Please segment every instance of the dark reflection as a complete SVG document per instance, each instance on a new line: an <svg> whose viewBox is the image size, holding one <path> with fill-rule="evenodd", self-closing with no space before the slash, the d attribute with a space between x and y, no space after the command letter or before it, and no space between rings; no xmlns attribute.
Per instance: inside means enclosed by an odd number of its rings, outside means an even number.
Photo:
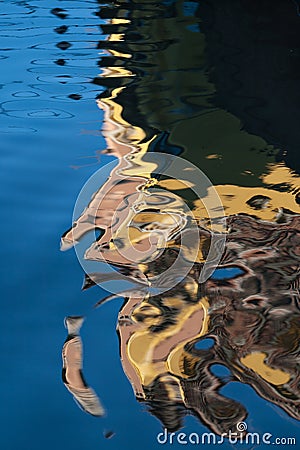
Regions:
<svg viewBox="0 0 300 450"><path fill-rule="evenodd" d="M110 438L114 437L115 433L112 431L108 431L104 433L104 437L107 439L112 439Z"/></svg>
<svg viewBox="0 0 300 450"><path fill-rule="evenodd" d="M300 173L300 168L298 155L300 143L300 135L298 127L300 98L297 94L300 76L299 16L297 12L297 1L278 1L275 6L268 0L259 1L233 0L232 2L208 1L201 2L202 11L205 17L202 28L207 39L207 58L213 67L211 77L216 87L216 103L241 118L248 131L259 135L281 150L277 158L285 160L288 166Z"/></svg>
<svg viewBox="0 0 300 450"><path fill-rule="evenodd" d="M50 12L54 15L62 19L65 19L68 15L66 11L67 10L65 10L61 8L53 8Z"/></svg>
<svg viewBox="0 0 300 450"><path fill-rule="evenodd" d="M64 34L68 29L69 28L65 25L61 26L60 26L54 29L55 32L59 34Z"/></svg>
<svg viewBox="0 0 300 450"><path fill-rule="evenodd" d="M237 40L242 52L230 49L222 33L228 38L235 24L218 21L218 15L229 10L224 2L186 2L178 0L155 3L148 1L122 1L104 4L97 15L107 21L101 27L106 38L98 43L106 55L98 62L102 72L93 82L104 88L97 102L104 113L103 133L107 143L106 152L116 157L118 163L104 183L99 185L82 213L62 238L62 250L77 245L88 232L98 230L96 239L85 251L85 260L109 262L116 270L113 275L102 272L86 273L84 288L126 275L133 287L117 294L125 299L118 318L121 359L125 373L131 382L137 399L148 404L150 410L169 431L182 427L184 415L191 412L217 434L226 433L247 417L247 405L223 396L222 389L230 380L247 383L262 397L277 405L294 418L299 419L299 302L299 178L282 157L289 145L274 137L278 126L269 111L273 108L280 111L273 92L261 89L254 100L245 97L251 82L238 68L249 49L247 45L256 35L250 27L257 13L242 2L232 2L232 18L244 17L246 32ZM209 223L204 201L210 194L209 189L196 199L190 190L185 173L175 180L158 174L163 158L154 166L146 157L150 151L186 157L193 162L210 177L222 201L227 219L227 242L221 261L208 281L199 284L199 275L207 259L213 235L220 232L220 222ZM166 272L178 256L179 250L183 251L185 260L193 262L187 277L174 287L158 295L146 291L150 277ZM277 41L273 42L275 54L267 50L271 36L279 31L272 27L264 6L259 17L269 25L259 30L259 40L270 56L283 51ZM261 72L254 72L256 57L253 52L254 66L250 69L254 82L269 83L270 74L266 64ZM248 101L258 102L260 108L259 117L268 116L268 126L256 125ZM216 375L213 370L214 364L221 364L231 372L227 378ZM200 246L193 245L193 232L196 227L200 236ZM243 83L230 75L233 64ZM151 260L145 258L151 240L153 252ZM182 235L192 236L187 246L182 243ZM280 79L280 66L271 75ZM163 189L163 194L157 195L152 187ZM213 62L214 45L218 45L218 51ZM190 214L182 208L186 202L190 208ZM100 300L99 305L116 295ZM227 90L228 78L233 87ZM131 257L138 249L139 257Z"/></svg>
<svg viewBox="0 0 300 450"><path fill-rule="evenodd" d="M83 97L79 94L70 94L68 97L74 100L79 100Z"/></svg>
<svg viewBox="0 0 300 450"><path fill-rule="evenodd" d="M66 63L66 61L65 60L60 58L61 59L56 60L55 62L54 60L55 64L56 64L60 66L64 66Z"/></svg>
<svg viewBox="0 0 300 450"><path fill-rule="evenodd" d="M62 41L56 44L56 46L62 50L66 50L72 46L72 44L66 41Z"/></svg>

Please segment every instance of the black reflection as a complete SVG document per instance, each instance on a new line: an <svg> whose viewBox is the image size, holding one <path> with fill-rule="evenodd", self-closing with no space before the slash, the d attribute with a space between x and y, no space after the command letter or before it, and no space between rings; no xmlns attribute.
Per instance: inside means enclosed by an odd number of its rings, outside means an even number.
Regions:
<svg viewBox="0 0 300 450"><path fill-rule="evenodd" d="M300 118L299 112L300 98L297 94L300 76L299 16L296 2L279 0L275 5L268 0L257 1L233 0L232 2L212 1L201 2L201 13L204 18L202 27L207 43L207 59L212 68L211 78L216 87L216 104L238 116L248 131L259 135L280 149L278 160L284 159L288 166L300 173L298 153L300 144L300 134L297 124Z"/></svg>
<svg viewBox="0 0 300 450"><path fill-rule="evenodd" d="M60 58L60 59L54 61L55 63L56 64L60 66L64 66L66 64L66 60Z"/></svg>
<svg viewBox="0 0 300 450"><path fill-rule="evenodd" d="M79 94L70 94L68 97L74 100L79 100L83 97Z"/></svg>
<svg viewBox="0 0 300 450"><path fill-rule="evenodd" d="M72 45L70 42L66 41L62 41L58 43L57 42L56 47L57 47L61 49L62 50L66 50L72 46Z"/></svg>
<svg viewBox="0 0 300 450"><path fill-rule="evenodd" d="M60 26L54 29L55 32L59 34L64 34L68 29L69 28L65 25L61 25L63 26Z"/></svg>
<svg viewBox="0 0 300 450"><path fill-rule="evenodd" d="M53 8L50 12L54 15L62 19L65 19L68 15L66 11L67 10L65 10L61 8Z"/></svg>

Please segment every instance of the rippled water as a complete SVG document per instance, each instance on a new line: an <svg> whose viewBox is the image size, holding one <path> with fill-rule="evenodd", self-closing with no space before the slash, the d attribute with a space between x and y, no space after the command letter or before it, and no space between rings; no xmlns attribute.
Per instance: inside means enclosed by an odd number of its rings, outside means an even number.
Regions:
<svg viewBox="0 0 300 450"><path fill-rule="evenodd" d="M139 1L100 2L5 2L1 22L1 51L3 75L1 119L3 178L1 198L6 212L2 218L4 259L3 276L5 311L2 327L9 370L3 376L5 412L4 448L42 447L94 448L98 445L159 448L156 437L163 426L173 431L204 433L211 429L218 436L245 421L249 431L299 439L299 220L298 106L299 52L297 45L299 18L296 2L284 2L274 9L266 3L175 1L156 2ZM83 272L73 252L58 254L58 237L70 225L73 204L84 182L93 175L78 199L73 226L62 236L62 250L75 246L85 273L83 289L80 293ZM68 336L63 348L63 381L87 415L76 409L60 381L60 348L65 336L63 317L67 316ZM187 162L173 163L180 156Z"/></svg>

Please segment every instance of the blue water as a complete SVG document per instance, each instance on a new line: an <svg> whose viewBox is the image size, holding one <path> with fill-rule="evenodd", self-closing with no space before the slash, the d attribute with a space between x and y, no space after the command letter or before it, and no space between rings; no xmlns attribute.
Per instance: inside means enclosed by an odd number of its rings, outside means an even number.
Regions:
<svg viewBox="0 0 300 450"><path fill-rule="evenodd" d="M1 378L1 425L0 448L6 450L41 450L55 449L89 450L103 448L119 449L160 448L155 436L162 430L158 420L146 412L144 407L135 400L130 384L123 372L119 358L119 346L115 327L121 300L107 303L95 311L91 307L104 295L100 288L81 292L83 273L73 251L62 254L59 250L59 240L63 231L70 227L74 202L83 184L95 170L114 158L96 153L106 147L100 132L103 114L94 100L102 89L90 82L99 72L97 42L101 39L99 27L101 20L94 14L98 7L97 1L11 1L3 0L0 11L1 111L0 131L1 137L1 250L2 256L1 277L2 299L1 330L2 365ZM84 367L87 380L99 394L107 412L106 418L97 419L85 414L77 407L61 381L61 348L65 338L64 317L73 314L82 314L87 317L82 332L85 351ZM226 394L235 398L242 397L249 410L248 426L261 432L278 430L280 436L300 436L298 423L256 395L250 387L235 382L226 387ZM203 432L207 429L193 417L187 417L184 432ZM54 8L66 9L68 15L64 20L50 12ZM56 45L66 41L73 44L64 51ZM54 30L64 24L69 28L62 35ZM193 2L187 2L186 11L192 14ZM103 435L110 431L116 433L109 441ZM178 443L171 448L183 448ZM223 448L232 448L226 443Z"/></svg>
<svg viewBox="0 0 300 450"><path fill-rule="evenodd" d="M212 275L211 278L217 280L224 280L233 278L239 275L241 275L245 273L245 271L238 267L233 267L235 266L231 267L217 268Z"/></svg>

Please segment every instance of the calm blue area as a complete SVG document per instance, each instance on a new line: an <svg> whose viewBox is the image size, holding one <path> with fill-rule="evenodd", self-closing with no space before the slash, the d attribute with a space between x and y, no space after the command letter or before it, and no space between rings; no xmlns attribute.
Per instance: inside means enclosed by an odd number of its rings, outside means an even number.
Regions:
<svg viewBox="0 0 300 450"><path fill-rule="evenodd" d="M209 349L209 348L213 347L214 343L214 340L211 338L205 338L207 339L202 339L197 342L196 343L194 346L196 349L201 350Z"/></svg>
<svg viewBox="0 0 300 450"><path fill-rule="evenodd" d="M225 366L221 364L213 364L210 368L210 370L215 376L220 377L226 377L230 376L230 370Z"/></svg>
<svg viewBox="0 0 300 450"><path fill-rule="evenodd" d="M93 311L93 306L104 294L98 287L82 292L83 271L73 250L63 253L59 251L60 236L71 224L73 209L77 195L88 178L100 167L113 159L107 156L95 157L106 146L100 132L103 115L95 100L101 89L89 82L99 74L97 42L101 37L99 29L100 18L94 15L99 3L92 0L73 1L37 0L20 1L2 0L0 16L1 102L0 142L2 263L0 275L2 296L1 335L2 368L0 377L1 401L1 423L0 448L4 450L85 450L106 449L122 450L155 449L163 447L156 442L156 435L162 430L159 421L144 411L145 407L136 401L131 386L121 368L117 335L115 331L117 316L122 300L109 302ZM66 336L63 318L68 315L86 315L82 330L85 353L84 373L87 381L98 393L107 411L107 416L102 419L93 418L80 410L61 382L61 349ZM251 388L233 382L225 391L226 395L241 399L249 408L249 426L280 431L281 435L299 436L298 423L262 399ZM188 416L184 431L201 433L208 430L196 419ZM64 8L69 16L63 20L49 12L54 8ZM56 45L63 41L71 42L71 47L63 50ZM54 30L63 25L69 26L65 34L60 34ZM116 432L110 440L104 439L103 432ZM178 449L183 447L175 443L168 448ZM187 13L194 2L187 4ZM80 96L79 100L73 100L74 94ZM233 448L226 444L223 449ZM213 277L221 275L216 271Z"/></svg>
<svg viewBox="0 0 300 450"><path fill-rule="evenodd" d="M229 266L231 267L226 267L218 268L215 270L211 276L211 279L218 280L225 280L233 278L240 275L242 275L246 272L244 270L238 267Z"/></svg>

